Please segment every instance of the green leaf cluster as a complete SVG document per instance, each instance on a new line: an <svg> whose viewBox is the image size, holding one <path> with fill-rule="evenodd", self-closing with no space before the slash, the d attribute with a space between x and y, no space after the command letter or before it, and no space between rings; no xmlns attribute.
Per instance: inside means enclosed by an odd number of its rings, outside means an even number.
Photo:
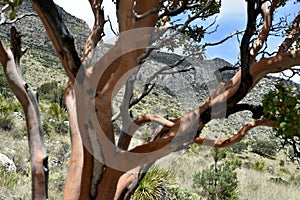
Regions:
<svg viewBox="0 0 300 200"><path fill-rule="evenodd" d="M296 88L292 86L288 86L283 83L278 83L280 84L275 85L275 90L271 90L268 94L264 96L263 101L264 112L264 116L267 120L274 121L278 126L277 131L277 135L285 139L292 139L295 137L300 137L300 94L298 93Z"/></svg>

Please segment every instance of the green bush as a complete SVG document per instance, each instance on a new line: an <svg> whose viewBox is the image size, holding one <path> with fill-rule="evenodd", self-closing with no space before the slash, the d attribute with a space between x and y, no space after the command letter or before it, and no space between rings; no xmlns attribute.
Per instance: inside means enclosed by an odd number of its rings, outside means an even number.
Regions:
<svg viewBox="0 0 300 200"><path fill-rule="evenodd" d="M13 130L15 126L15 124L13 120L13 116L8 114L7 116L3 116L3 114L0 118L0 127L2 130L9 131Z"/></svg>
<svg viewBox="0 0 300 200"><path fill-rule="evenodd" d="M284 166L285 164L284 160L280 160L279 164L280 166Z"/></svg>
<svg viewBox="0 0 300 200"><path fill-rule="evenodd" d="M205 169L201 172L197 173L193 176L193 187L197 192L197 193L206 197L209 199L232 199L230 200L238 199L238 183L237 174L234 167L228 162L223 162L225 163L220 164L216 167L213 165Z"/></svg>
<svg viewBox="0 0 300 200"><path fill-rule="evenodd" d="M297 186L300 186L300 174L296 174L298 175L294 174L290 176L290 181L289 182Z"/></svg>
<svg viewBox="0 0 300 200"><path fill-rule="evenodd" d="M0 94L1 94L6 98L11 97L13 96L8 85L6 78L4 74L3 69L0 69Z"/></svg>
<svg viewBox="0 0 300 200"><path fill-rule="evenodd" d="M202 145L198 145L198 144L193 143L188 147L190 148L186 149L186 154L189 156L197 156L201 153L200 152L204 150L204 147Z"/></svg>
<svg viewBox="0 0 300 200"><path fill-rule="evenodd" d="M241 165L241 162L235 161L237 160L231 161L226 160L219 164L218 163L219 161L225 159L227 154L226 149L222 149L214 148L211 152L211 156L215 159L215 164L205 169L201 172L194 174L193 179L193 187L199 195L207 197L209 199L238 199L238 183L237 174L234 170Z"/></svg>
<svg viewBox="0 0 300 200"><path fill-rule="evenodd" d="M15 101L9 102L7 102L4 96L0 95L0 128L7 131L11 131L15 126L13 112L16 111L20 110L20 104Z"/></svg>
<svg viewBox="0 0 300 200"><path fill-rule="evenodd" d="M265 171L265 167L266 167L264 162L256 161L255 163L251 163L251 168L256 170L259 171Z"/></svg>
<svg viewBox="0 0 300 200"><path fill-rule="evenodd" d="M197 194L193 193L190 191L184 188L178 187L174 188L173 188L171 192L172 194L171 200L198 200L199 198L199 196Z"/></svg>
<svg viewBox="0 0 300 200"><path fill-rule="evenodd" d="M264 117L268 120L273 122L277 127L273 129L276 131L276 135L281 141L281 145L284 147L290 146L293 150L293 153L288 156L292 159L290 160L295 160L300 159L300 153L299 149L300 149L299 141L300 135L300 93L298 92L296 87L291 85L287 85L283 83L275 84L275 89L270 91L267 95L264 96L263 101L264 113Z"/></svg>
<svg viewBox="0 0 300 200"><path fill-rule="evenodd" d="M242 142L239 142L235 144L228 147L227 148L228 150L233 152L234 153L241 154L245 149L246 151L248 147L248 143L244 142L240 141Z"/></svg>
<svg viewBox="0 0 300 200"><path fill-rule="evenodd" d="M163 168L159 168L156 166L154 166L150 168L150 169L143 179L141 181L132 197L132 200L170 200L172 196L172 190L175 180L174 175L171 171L171 170Z"/></svg>
<svg viewBox="0 0 300 200"><path fill-rule="evenodd" d="M281 136L285 139L291 139L295 136L300 137L300 93L297 92L297 88L289 85L288 86L283 83L278 83L280 84L275 85L276 90L271 90L268 94L264 96L263 100L264 114L265 118L272 121L275 121L279 126L277 130L277 136Z"/></svg>
<svg viewBox="0 0 300 200"><path fill-rule="evenodd" d="M262 156L276 156L277 152L277 143L274 141L260 140L256 140L258 141L253 141L251 145L252 151L253 152L258 154Z"/></svg>
<svg viewBox="0 0 300 200"><path fill-rule="evenodd" d="M61 105L59 106L65 108L64 95L64 87L60 86L59 86L58 82L54 81L53 82L49 82L42 84L38 89L37 87L37 91L41 99L44 99L50 101L50 103L55 103Z"/></svg>

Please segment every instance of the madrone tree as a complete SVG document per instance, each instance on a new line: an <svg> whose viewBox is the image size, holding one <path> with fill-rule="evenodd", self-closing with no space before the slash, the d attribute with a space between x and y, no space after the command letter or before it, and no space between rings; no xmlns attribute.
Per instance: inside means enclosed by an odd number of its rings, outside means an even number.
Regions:
<svg viewBox="0 0 300 200"><path fill-rule="evenodd" d="M294 67L300 65L299 35L300 13L292 13L293 18L291 22L284 16L278 16L276 12L286 5L286 0L247 0L247 21L245 29L232 34L215 43L200 43L203 36L212 30L201 26L201 21L218 13L221 4L227 1L205 0L201 1L191 0L115 0L118 22L119 36L117 41L105 55L93 62L93 51L104 36L104 25L109 22L104 12L105 3L101 0L89 0L95 20L94 24L82 53L76 51L73 38L66 26L52 0L30 0L32 6L43 23L46 29L69 80L65 90L65 99L69 117L72 148L69 170L64 190L63 199L129 199L144 175L147 169L158 159L174 151L185 148L191 143L203 144L216 147L224 147L238 142L253 128L259 126L279 127L281 125L276 115L264 117L263 106L239 103L263 77L270 73L281 72L289 68L296 74L300 72ZM139 101L151 91L153 84L147 84L144 91L137 99L133 97L133 88L136 72L152 51L165 47L170 48L182 47L185 51L186 57L201 55L204 48L211 47L222 43L237 34L240 39L240 56L236 66L238 70L230 80L219 84L204 103L175 119L171 119L151 113L133 118L129 111L133 104ZM32 170L32 199L47 199L48 174L47 157L43 142L43 133L35 94L21 76L18 69L21 57L26 52L21 49L20 34L12 27L11 38L11 47L7 48L0 42L0 60L10 87L23 106L27 124ZM253 112L253 120L245 125L241 124L241 129L226 140L211 140L201 137L202 128L213 119L222 118L246 110ZM147 123L159 125L145 144L129 149L133 133ZM112 99L119 89L126 81L126 88L118 116L112 116ZM16 16L16 8L22 1L1 0L2 11L8 12L12 21ZM270 49L267 44L269 35L282 37L282 42L278 49ZM120 134L113 127L113 122L117 117L121 118L122 125ZM296 134L289 137L299 148L299 132L291 131ZM152 78L162 73L176 73L170 67L154 73ZM178 35L185 35L188 39L181 40ZM291 0L294 4L300 1Z"/></svg>

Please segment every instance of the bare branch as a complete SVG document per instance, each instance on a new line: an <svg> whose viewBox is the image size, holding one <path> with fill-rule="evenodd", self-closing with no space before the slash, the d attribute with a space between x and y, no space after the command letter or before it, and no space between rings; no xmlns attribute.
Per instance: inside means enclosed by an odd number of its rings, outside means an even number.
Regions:
<svg viewBox="0 0 300 200"><path fill-rule="evenodd" d="M278 1L279 0L273 0L271 4L270 8L267 8L267 2L263 3L261 7L262 14L264 22L263 23L262 29L261 29L258 37L254 43L250 51L251 58L250 59L250 66L255 60L255 58L265 42L266 41L269 34L270 29L272 25L272 22L273 14L277 5Z"/></svg>
<svg viewBox="0 0 300 200"><path fill-rule="evenodd" d="M221 40L217 42L211 43L205 43L203 46L203 48L214 46L215 46L219 45L223 43L229 39L235 36L245 32L246 31L236 31L236 32L229 35Z"/></svg>
<svg viewBox="0 0 300 200"><path fill-rule="evenodd" d="M12 44L12 48L13 52L4 48L0 41L0 61L3 67L4 72L8 83L11 89L21 104L23 108L25 114L27 130L28 134L28 139L31 163L32 185L32 199L48 199L48 176L49 172L48 163L48 158L44 146L43 137L43 133L41 117L38 105L36 93L30 87L23 79L18 68L17 62L15 60L13 55L16 55L18 61L23 54L21 47L21 43L20 34L12 27L11 36L12 40L11 43L18 43L16 44Z"/></svg>
<svg viewBox="0 0 300 200"><path fill-rule="evenodd" d="M275 123L267 121L268 120L262 119L260 120L255 120L251 122L250 122L244 126L233 136L225 140L215 140L207 139L200 137L196 138L194 141L194 143L207 146L220 148L222 147L226 147L234 144L242 140L249 131L254 128L258 126L263 126L274 127L278 126Z"/></svg>
<svg viewBox="0 0 300 200"><path fill-rule="evenodd" d="M113 32L115 36L119 36L119 33L118 33L113 29L111 20L110 19L108 15L107 18L108 23L109 21L111 31Z"/></svg>
<svg viewBox="0 0 300 200"><path fill-rule="evenodd" d="M39 16L35 13L26 13L21 15L20 15L15 18L16 19L11 20L7 20L6 18L0 21L0 26L3 25L12 24L26 17L30 17L35 16L33 17Z"/></svg>
<svg viewBox="0 0 300 200"><path fill-rule="evenodd" d="M280 46L277 54L281 54L287 52L288 50L295 41L299 40L300 34L299 22L300 20L300 12L298 12L298 14L294 20L292 24L291 30L286 38Z"/></svg>
<svg viewBox="0 0 300 200"><path fill-rule="evenodd" d="M106 22L104 18L104 11L102 7L101 9L102 0L89 0L90 4L94 14L94 18L95 20L94 25L86 42L85 48L81 59L82 64L86 67L90 67L93 54L93 51L97 44L102 38L105 35L103 31L104 27L104 26Z"/></svg>

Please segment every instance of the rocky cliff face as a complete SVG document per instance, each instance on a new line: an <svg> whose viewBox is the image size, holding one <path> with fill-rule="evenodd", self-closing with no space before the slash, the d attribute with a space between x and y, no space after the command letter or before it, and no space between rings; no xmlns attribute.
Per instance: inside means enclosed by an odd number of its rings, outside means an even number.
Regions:
<svg viewBox="0 0 300 200"><path fill-rule="evenodd" d="M13 25L21 32L22 36L23 47L29 48L29 54L33 57L41 62L48 67L53 67L59 63L54 49L43 25L41 21L38 16L28 16L30 17L25 17L19 20L14 24L5 25L1 26L0 33L0 39L7 42L9 41L10 27ZM58 10L66 24L73 36L75 40L75 44L78 52L82 52L86 40L89 34L90 29L85 21L77 18L64 11L61 7L57 6ZM17 14L19 15L27 13L35 13L29 1L30 0L24 0L23 4L18 8Z"/></svg>

